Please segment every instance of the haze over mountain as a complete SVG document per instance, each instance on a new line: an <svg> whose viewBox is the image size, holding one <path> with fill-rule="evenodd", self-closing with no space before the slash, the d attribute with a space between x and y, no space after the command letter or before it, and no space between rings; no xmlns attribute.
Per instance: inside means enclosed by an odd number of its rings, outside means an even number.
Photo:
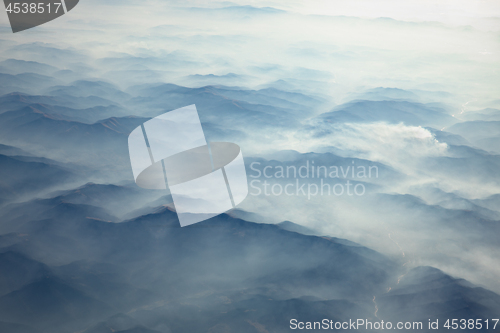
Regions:
<svg viewBox="0 0 500 333"><path fill-rule="evenodd" d="M313 322L325 319L342 322L362 318L369 321L422 322L426 332L428 320L467 319L494 320L500 312L500 238L500 158L498 54L499 6L486 0L470 14L438 16L434 11L465 13L455 4L410 2L374 6L360 0L353 4L313 2L270 3L266 1L244 2L106 1L87 0L67 15L24 33L12 34L4 16L0 45L0 332L24 333L197 332L291 332L290 319ZM153 117L195 103L208 142L225 141L239 144L244 157L250 193L237 208L200 223L181 228L169 190L144 190L135 184L130 165L127 138L131 131ZM411 17L401 10L415 5Z"/></svg>

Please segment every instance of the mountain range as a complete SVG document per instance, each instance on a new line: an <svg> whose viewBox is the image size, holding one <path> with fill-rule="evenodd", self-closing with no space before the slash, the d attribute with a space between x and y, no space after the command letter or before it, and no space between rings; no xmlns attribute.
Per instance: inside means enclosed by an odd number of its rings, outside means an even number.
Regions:
<svg viewBox="0 0 500 333"><path fill-rule="evenodd" d="M500 312L498 273L500 202L499 192L498 109L490 105L471 112L455 100L457 96L442 89L367 87L334 99L327 94L332 86L338 88L331 74L300 67L288 70L283 64L249 65L246 71L198 73L196 59L181 52L136 55L114 52L97 58L84 51L42 43L28 43L9 46L0 65L0 331L12 333L69 333L291 332L290 319L307 321L363 319L373 321L421 321L426 332L428 319L495 319ZM195 103L208 141L228 141L240 144L249 181L269 179L263 174L255 178L251 165L297 168L309 164L344 167L377 167L377 177L359 180L351 174L331 180L333 185L348 180L365 187L367 194L359 197L271 197L250 195L236 209L182 229L169 191L140 189L135 183L130 166L127 139L130 132L152 117ZM246 6L228 6L220 8L190 8L194 15L234 16L239 20L285 16L287 11ZM284 73L282 78L249 86L239 85L268 72ZM180 65L192 68L192 73L175 76ZM269 183L284 185L291 179L271 179ZM153 36L169 26L150 30ZM335 49L330 56L350 53ZM299 179L317 184L321 179ZM394 24L380 19L377 24Z"/></svg>

